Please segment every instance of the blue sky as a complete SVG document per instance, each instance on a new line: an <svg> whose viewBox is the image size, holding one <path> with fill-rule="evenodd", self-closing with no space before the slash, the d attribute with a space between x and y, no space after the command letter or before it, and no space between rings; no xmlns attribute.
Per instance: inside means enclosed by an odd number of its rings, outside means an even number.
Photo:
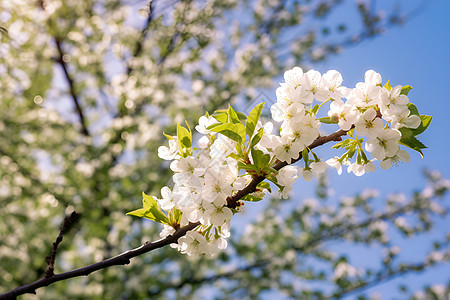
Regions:
<svg viewBox="0 0 450 300"><path fill-rule="evenodd" d="M385 83L389 78L393 86L399 84L413 86L409 95L410 101L416 104L421 114L432 115L433 119L431 126L419 139L430 148L424 150L425 158L410 150L411 158L409 164L401 164L388 170L378 169L376 173L367 174L361 177L356 177L351 174L337 175L331 171L330 181L337 193L351 195L366 187L382 190L382 195L395 192L405 192L408 196L415 190L422 188L425 184L422 172L424 168L441 171L445 178L450 178L450 160L447 155L450 144L448 136L450 114L449 101L450 77L448 73L450 69L450 0L430 0L420 12L402 26L389 29L386 33L372 40L363 42L355 47L345 49L342 53L330 58L315 67L322 72L333 68L341 72L346 86L353 87L358 81L362 81L366 70L373 69L381 74ZM450 281L450 269L448 264L430 272L398 279L394 282L408 282L413 290L419 290L423 284L435 283L446 284ZM430 241L425 237L420 237L412 243L401 245L405 254L412 259L427 250L421 246ZM395 293L395 285L391 282L371 289L383 293L383 300L401 296ZM449 231L450 225L448 219L440 222L435 232L436 236L444 234ZM402 1L405 10L412 9L424 1L409 1L411 7L405 6L406 1ZM307 184L300 182L297 187L298 191L306 189ZM356 249L352 255L358 256ZM386 1L378 1L385 5ZM449 201L447 196L447 207Z"/></svg>
<svg viewBox="0 0 450 300"><path fill-rule="evenodd" d="M364 72L369 69L373 69L383 75L383 82L390 78L392 84L411 85L414 89L409 93L410 101L416 104L422 114L433 115L433 120L431 126L420 138L429 148L424 151L425 158L421 159L419 155L411 152L411 163L401 165L393 170L383 171L370 180L397 181L398 176L409 179L394 186L403 190L421 182L420 172L424 168L436 169L441 171L446 177L450 177L450 161L446 156L450 142L447 138L449 126L448 120L450 109L447 103L450 99L447 92L450 85L450 77L448 73L450 66L450 1L444 0L430 0L423 10L403 26L390 29L383 35L373 40L364 42L355 47L346 49L340 54L329 59L318 67L323 70L336 69L342 73L347 86L352 87L357 82L363 80ZM410 1L415 4L422 1Z"/></svg>
<svg viewBox="0 0 450 300"><path fill-rule="evenodd" d="M450 178L450 160L447 156L447 150L450 146L447 131L450 127L447 122L450 118L450 109L447 103L450 99L446 92L450 86L450 77L447 73L450 68L450 0L426 0L380 1L376 4L391 7L393 3L402 3L402 11L413 11L419 7L412 19L407 20L406 24L388 29L384 34L373 39L343 50L340 54L328 58L323 62L314 65L314 68L323 73L334 68L342 73L345 86L352 87L359 81L364 81L364 73L371 68L383 76L383 83L390 79L392 85L410 85L414 88L409 93L410 101L416 104L421 114L432 115L433 119L430 127L419 139L430 148L424 150L424 158L414 151L408 149L412 160L407 164L400 164L388 170L378 168L377 172L358 177L345 172L340 176L330 169L330 184L335 191L336 199L343 195L354 195L366 188L381 190L380 197L393 193L403 192L410 196L416 190L422 189L426 183L423 174L423 169L440 170L445 178ZM422 290L424 285L437 284L448 284L450 280L450 268L448 264L435 267L427 272L400 277L369 289L367 293L380 292L383 299L401 299L405 296L399 293L397 287L399 283L407 284L412 292ZM429 252L432 239L441 238L449 231L450 225L448 220L438 219L436 228L432 233L421 235L410 240L406 240L398 234L393 234L393 244L401 247L401 260L413 263L423 260L424 255ZM358 267L379 265L381 249L376 247L367 248L355 247L341 244L333 244L333 250L349 253L351 263ZM361 23L354 9L354 1L348 1L330 15L330 22L344 22L349 25ZM315 184L298 180L294 187L293 201L297 203L309 197L313 197ZM256 216L258 212L264 209L265 201L247 206L247 213L233 219L233 226L248 221ZM264 90L264 94L270 99L274 99L276 84L272 90ZM280 295L269 292L262 298L267 299L279 299ZM346 299L355 299L357 294L349 295ZM449 207L450 199L447 195L446 202ZM335 155L327 150L327 155Z"/></svg>

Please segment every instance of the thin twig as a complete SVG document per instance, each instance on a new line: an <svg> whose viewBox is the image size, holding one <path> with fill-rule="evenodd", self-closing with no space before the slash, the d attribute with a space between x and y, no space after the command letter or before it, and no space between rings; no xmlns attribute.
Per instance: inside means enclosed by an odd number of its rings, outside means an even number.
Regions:
<svg viewBox="0 0 450 300"><path fill-rule="evenodd" d="M0 295L0 299L16 299L17 296L27 293L35 293L36 289L47 286L53 283L71 278L82 276L86 276L93 272L113 266L118 265L125 265L130 263L130 259L156 249L163 247L172 243L176 243L180 237L184 236L189 231L193 229L199 225L199 223L190 223L190 224L177 230L174 234L155 242L147 243L137 248L130 250L111 258L80 268L63 273L57 274L50 277L44 277L32 283L22 286Z"/></svg>
<svg viewBox="0 0 450 300"><path fill-rule="evenodd" d="M62 68L65 75L66 80L68 84L71 97L75 105L75 108L80 120L82 134L86 136L90 136L84 114L79 102L78 96L75 90L74 82L68 70L67 64L64 60L64 56L65 54L62 48L62 42L60 38L56 35L53 35L53 39L56 45L58 52L58 56L55 60ZM43 11L45 11L45 0L38 0L38 4ZM53 23L51 19L49 19L49 26L52 26Z"/></svg>
<svg viewBox="0 0 450 300"><path fill-rule="evenodd" d="M404 205L391 212L382 214L376 217L372 217L355 224L345 224L341 227L333 227L329 230L319 230L319 232L312 234L313 238L297 246L294 246L292 249L299 253L304 253L324 242L344 236L346 233L356 229L363 228L379 220L385 220L392 219L400 215L407 214L414 210L418 203L413 202ZM279 256L274 256L258 260L254 262L227 272L201 278L187 278L177 283L172 283L165 286L165 289L179 289L186 285L197 284L214 281L218 279L232 277L238 273L249 271L256 268L264 268ZM369 287L375 284L373 283L367 283L354 286L351 290L340 291L340 295L356 292L356 289ZM159 294L164 290L158 290L151 292L150 290L149 295L154 296ZM384 278L383 281L389 280L391 278Z"/></svg>
<svg viewBox="0 0 450 300"><path fill-rule="evenodd" d="M45 277L26 285L18 287L6 293L0 295L0 299L14 299L19 295L27 293L35 293L36 289L43 287L62 280L80 276L86 276L95 271L107 268L116 265L122 265L129 264L131 258L135 257L178 241L179 238L183 236L188 232L196 228L201 223L198 222L194 223L190 223L186 226L179 228L174 234L155 242L147 243L139 247L122 253L116 256L91 265L49 277ZM255 191L257 184L264 180L265 176L258 176L253 179L244 189L237 192L234 196L227 199L228 203L228 207L236 207L237 201L246 195ZM329 135L317 138L312 144L308 146L311 149L315 148L328 142L340 140L342 136L347 134L347 131L339 130ZM278 170L289 164L285 162L280 162L273 167ZM292 164L301 159L301 152L298 158L290 163Z"/></svg>
<svg viewBox="0 0 450 300"><path fill-rule="evenodd" d="M65 75L65 77L68 83L71 97L75 105L76 111L79 117L81 126L81 131L85 136L89 136L90 134L88 130L84 114L79 102L78 96L75 90L74 82L68 70L66 62L64 61L64 57L65 53L64 53L61 45L61 41L58 37L54 37L54 41L57 47L58 52L59 56L56 60L61 66Z"/></svg>
<svg viewBox="0 0 450 300"><path fill-rule="evenodd" d="M233 196L227 198L228 208L237 208L237 202L243 197L251 193L255 192L258 184L262 182L266 177L261 175L260 176L254 177L250 183L243 189L239 191ZM327 136L318 137L315 141L308 146L309 149L313 149L326 143L333 141L340 141L342 136L346 135L347 131L341 129ZM290 165L286 162L279 162L273 167L275 170L279 170L285 166ZM302 159L302 153L299 153L299 158L292 160L290 164L292 164Z"/></svg>
<svg viewBox="0 0 450 300"><path fill-rule="evenodd" d="M138 40L137 40L134 52L132 56L134 58L138 57L141 53L143 49L143 44L147 36L151 23L153 19L154 1L152 0L149 3L149 12L146 21L146 23L141 32L141 34ZM129 63L127 67L127 72L126 72L129 76L133 69L130 63Z"/></svg>
<svg viewBox="0 0 450 300"><path fill-rule="evenodd" d="M70 230L73 225L79 220L80 216L80 214L79 214L74 211L68 216L66 216L61 227L59 234L56 240L52 245L52 249L50 255L46 257L46 261L48 265L48 267L45 273L45 277L47 278L53 276L54 276L55 260L58 246L62 242L63 238L63 235Z"/></svg>

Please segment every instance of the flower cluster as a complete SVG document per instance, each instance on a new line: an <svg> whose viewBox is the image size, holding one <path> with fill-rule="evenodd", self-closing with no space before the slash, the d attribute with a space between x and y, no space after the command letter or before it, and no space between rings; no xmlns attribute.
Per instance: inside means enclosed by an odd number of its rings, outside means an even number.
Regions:
<svg viewBox="0 0 450 300"><path fill-rule="evenodd" d="M411 87L391 86L389 80L383 87L380 74L370 70L365 73L365 82L359 82L353 90L342 85L342 75L334 70L321 74L313 69L305 73L297 66L284 74L285 82L276 90L277 102L271 106L273 121L281 122L279 134L273 134L274 126L270 121L262 125L260 118L264 103L257 105L247 116L234 110L230 105L227 110L216 111L213 115L205 114L195 128L200 136L197 147L193 147L191 128L178 125L176 137L167 135L169 146L161 146L158 151L159 158L172 161L170 167L173 172L173 187L164 186L161 190L161 198L151 197L144 194L144 208L129 213L165 224L160 236L165 237L175 232L177 228L191 223L199 225L172 245L181 252L190 255L205 254L211 256L227 246L225 238L229 236L230 221L233 215L243 209L243 201L260 201L271 188L269 183L259 180L255 188L236 200L236 193L246 187L252 180L267 179L279 188L281 197L287 198L294 182L301 177L308 181L326 171L327 166L332 166L341 174L343 165L348 166L347 170L358 176L376 169L374 161L379 160L382 168L389 168L393 162L410 160L408 152L400 149L399 143L420 152L425 146L415 138L429 126L432 117L419 114L417 108L410 103L407 95ZM336 124L340 127L339 138L348 134L348 138L333 146L347 151L341 156L322 161L312 150L314 141L318 139L321 123ZM319 111L327 101L331 103L326 117L318 118ZM299 160L303 160L303 167L290 165ZM373 158L369 159L365 151L370 152Z"/></svg>

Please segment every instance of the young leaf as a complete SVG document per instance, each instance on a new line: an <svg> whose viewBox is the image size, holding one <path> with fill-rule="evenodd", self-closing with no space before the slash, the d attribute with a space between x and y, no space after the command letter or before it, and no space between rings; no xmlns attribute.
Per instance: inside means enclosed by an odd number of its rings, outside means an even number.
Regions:
<svg viewBox="0 0 450 300"><path fill-rule="evenodd" d="M415 115L419 116L419 112L416 106L412 103L408 103L407 106L410 112L410 115Z"/></svg>
<svg viewBox="0 0 450 300"><path fill-rule="evenodd" d="M247 116L245 114L238 111L236 111L236 115L237 114L240 121L240 122L244 122L247 118Z"/></svg>
<svg viewBox="0 0 450 300"><path fill-rule="evenodd" d="M252 138L251 143L251 147L254 147L261 139L263 135L263 128L260 128L255 136Z"/></svg>
<svg viewBox="0 0 450 300"><path fill-rule="evenodd" d="M135 210L131 212L128 212L127 215L132 215L145 218L164 224L171 225L168 218L160 208L158 207L157 202L152 196L149 196L144 193L143 194L143 208Z"/></svg>
<svg viewBox="0 0 450 300"><path fill-rule="evenodd" d="M262 170L268 167L268 165L270 161L270 155L268 154L264 154L264 152L260 150L254 149L256 148L251 148L251 154L255 165L257 170Z"/></svg>
<svg viewBox="0 0 450 300"><path fill-rule="evenodd" d="M322 123L329 124L338 124L338 120L334 121L329 117L324 117L316 119L318 120Z"/></svg>
<svg viewBox="0 0 450 300"><path fill-rule="evenodd" d="M168 135L167 134L163 132L163 134L168 140L172 140L174 138L172 136Z"/></svg>
<svg viewBox="0 0 450 300"><path fill-rule="evenodd" d="M400 139L399 144L403 145L416 151L420 154L422 158L424 157L423 152L420 150L427 148L424 144L419 141L415 136L413 136L412 130L408 128L403 127L399 129L402 134L402 138Z"/></svg>
<svg viewBox="0 0 450 300"><path fill-rule="evenodd" d="M191 148L191 134L187 129L183 127L179 124L177 124L177 130L178 144L180 152L181 153L185 152L182 150L185 148Z"/></svg>
<svg viewBox="0 0 450 300"><path fill-rule="evenodd" d="M205 128L208 130L210 130L215 127L223 123L214 123L209 126Z"/></svg>
<svg viewBox="0 0 450 300"><path fill-rule="evenodd" d="M311 114L316 114L319 108L319 106L320 105L316 104L311 111L313 113Z"/></svg>
<svg viewBox="0 0 450 300"><path fill-rule="evenodd" d="M251 164L248 164L248 165L240 161L238 161L238 168L241 169L248 171L255 171L256 173L255 166Z"/></svg>
<svg viewBox="0 0 450 300"><path fill-rule="evenodd" d="M386 84L383 86L389 91L391 91L392 87L391 88L390 80L388 80Z"/></svg>
<svg viewBox="0 0 450 300"><path fill-rule="evenodd" d="M249 114L246 123L246 132L249 137L250 138L251 138L253 134L260 117L265 103L260 103L252 109L252 110Z"/></svg>
<svg viewBox="0 0 450 300"><path fill-rule="evenodd" d="M432 120L432 116L422 115L420 115L421 123L418 128L414 129L413 131L415 135L416 136L424 132L429 126Z"/></svg>
<svg viewBox="0 0 450 300"><path fill-rule="evenodd" d="M403 86L401 90L400 94L407 95L408 95L409 91L412 89L412 86L408 85L404 86Z"/></svg>
<svg viewBox="0 0 450 300"><path fill-rule="evenodd" d="M261 169L262 165L262 156L265 154L260 150L258 150L254 148L251 148L251 154L253 159L254 165L255 165L257 169Z"/></svg>
<svg viewBox="0 0 450 300"><path fill-rule="evenodd" d="M429 126L431 122L432 118L432 116L422 115L420 115L418 110L416 106L414 104L410 103L408 104L408 108L410 111L410 115L416 115L420 117L421 121L421 123L418 128L414 129L410 129L412 130L412 135L415 136L416 136L424 132Z"/></svg>
<svg viewBox="0 0 450 300"><path fill-rule="evenodd" d="M345 140L338 143L331 147L335 149L344 148L348 147L352 142L352 140L350 139L345 139Z"/></svg>
<svg viewBox="0 0 450 300"><path fill-rule="evenodd" d="M181 211L175 208L172 208L169 212L169 217L168 217L171 224L171 226L173 226L179 224L180 224L182 214Z"/></svg>
<svg viewBox="0 0 450 300"><path fill-rule="evenodd" d="M236 112L231 106L232 105L228 105L228 122L231 123L240 123L239 117L238 116Z"/></svg>
<svg viewBox="0 0 450 300"><path fill-rule="evenodd" d="M240 200L244 201L255 202L261 201L263 198L258 197L251 195L247 195L243 197Z"/></svg>
<svg viewBox="0 0 450 300"><path fill-rule="evenodd" d="M211 129L212 131L220 133L233 140L237 142L237 143L241 143L246 140L245 139L246 134L245 131L245 127L243 124L239 123L233 124L235 123L224 123L226 124L221 124Z"/></svg>
<svg viewBox="0 0 450 300"><path fill-rule="evenodd" d="M227 123L228 115L226 112L218 111L216 111L213 116L218 122L223 123Z"/></svg>
<svg viewBox="0 0 450 300"><path fill-rule="evenodd" d="M267 182L264 181L260 183L257 186L257 188L267 189L269 192L273 192L271 190L270 184Z"/></svg>

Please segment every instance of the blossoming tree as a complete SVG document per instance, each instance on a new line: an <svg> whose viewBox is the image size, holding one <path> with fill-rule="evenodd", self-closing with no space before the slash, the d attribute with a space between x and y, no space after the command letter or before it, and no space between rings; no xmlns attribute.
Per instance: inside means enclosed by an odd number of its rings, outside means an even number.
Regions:
<svg viewBox="0 0 450 300"><path fill-rule="evenodd" d="M422 115L409 100L409 86L392 85L372 70L353 88L346 88L338 71L322 73L297 67L285 72L282 85L262 104L254 105L243 113L229 105L240 99L258 99L257 88L272 87L274 80L291 64L310 64L361 40L375 35L403 20L395 11L387 19L364 3L356 2L364 24L361 32L352 31L343 24L334 24L339 32L350 32L340 40L329 41L329 28L304 31L302 27L333 12L339 1L313 1L292 4L274 1L239 3L234 1L180 2L151 1L145 6L126 1L1 1L0 6L0 91L2 106L0 113L0 271L0 298L12 298L25 293L36 293L43 298L92 298L201 297L203 286L215 281L210 293L219 297L257 296L267 290L276 290L294 297L340 297L404 273L421 270L448 259L446 238L435 243L434 248L420 263L397 263L399 249L389 243L388 223L408 236L431 229L435 214L447 214L436 200L448 190L449 182L434 173L427 174L431 185L408 201L397 195L386 199L385 209L373 204L373 191L347 198L337 206L327 205L325 170L329 167L359 175L409 159L409 151L425 149L417 138L429 125L432 117ZM374 243L384 246L382 265L375 269L358 269L345 257L322 246L336 239L365 244ZM232 234L231 220L264 198L268 204L261 218ZM289 198L295 180L309 180L318 177L320 201ZM299 287L298 281L323 281L323 288ZM320 157L315 149L334 146L331 157ZM264 121L264 106L270 109L271 121ZM129 213L142 219L123 215L142 203L142 207ZM339 130L326 132L324 123ZM418 216L412 223L403 215ZM168 145L161 146L165 131ZM442 293L434 288L429 293Z"/></svg>

